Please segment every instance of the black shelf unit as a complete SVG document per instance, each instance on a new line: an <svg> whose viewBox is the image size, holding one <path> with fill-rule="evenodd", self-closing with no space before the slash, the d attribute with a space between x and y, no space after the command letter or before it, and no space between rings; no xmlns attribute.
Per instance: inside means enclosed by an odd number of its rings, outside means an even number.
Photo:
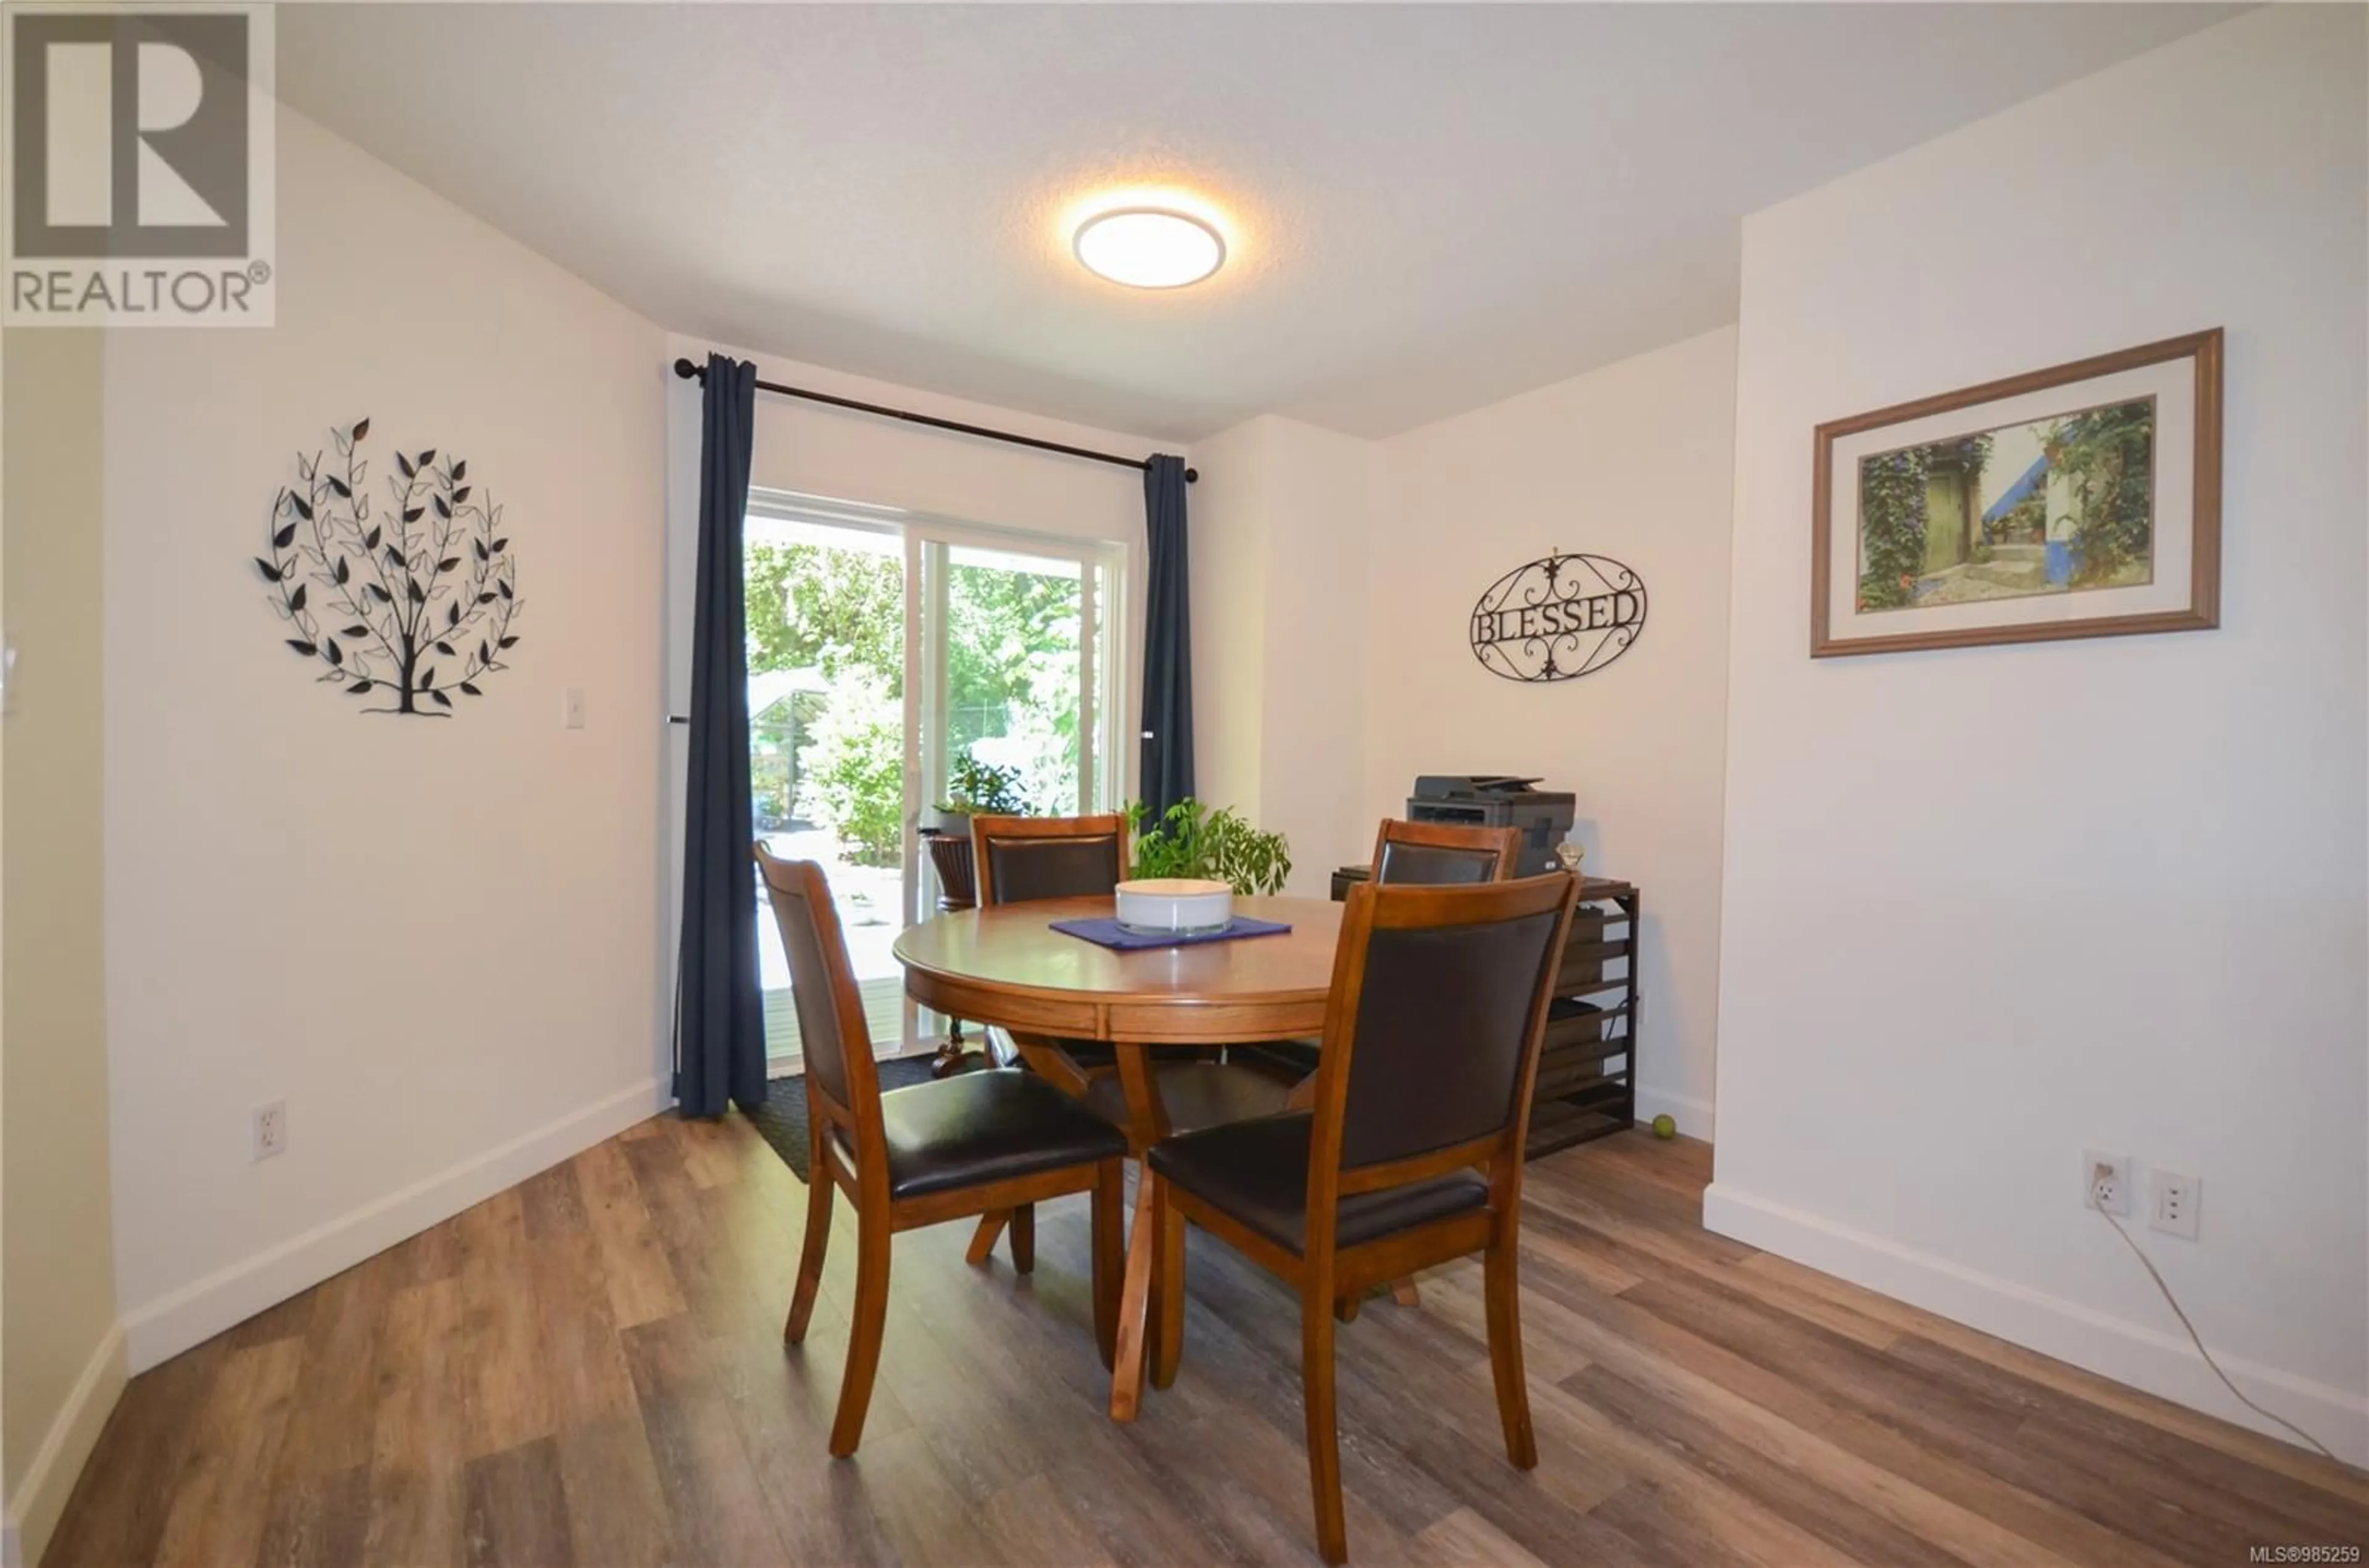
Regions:
<svg viewBox="0 0 2369 1568"><path fill-rule="evenodd" d="M1556 981L1538 1074L1526 1152L1529 1159L1634 1126L1641 903L1638 887L1625 881L1585 877ZM1333 897L1345 899L1349 884L1367 879L1368 867L1344 867L1333 876Z"/></svg>
<svg viewBox="0 0 2369 1568"><path fill-rule="evenodd" d="M1586 877L1574 912L1549 1017L1534 1096L1526 1154L1530 1158L1631 1127L1635 1120L1640 898L1634 884Z"/></svg>

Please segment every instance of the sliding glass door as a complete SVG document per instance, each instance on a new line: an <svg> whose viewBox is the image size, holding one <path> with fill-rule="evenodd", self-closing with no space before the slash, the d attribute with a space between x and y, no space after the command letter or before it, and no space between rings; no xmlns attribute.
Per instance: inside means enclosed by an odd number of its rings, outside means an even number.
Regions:
<svg viewBox="0 0 2369 1568"><path fill-rule="evenodd" d="M778 853L823 864L833 887L876 1048L885 1056L928 1049L944 1025L907 1002L891 947L898 932L934 910L939 891L918 837L924 813L947 798L963 762L1001 770L1024 809L1045 815L1108 808L1116 803L1114 670L1122 549L795 497L763 494L753 497L745 537L754 830ZM789 976L768 921L759 942L770 1054L776 1071L796 1070L800 1049Z"/></svg>

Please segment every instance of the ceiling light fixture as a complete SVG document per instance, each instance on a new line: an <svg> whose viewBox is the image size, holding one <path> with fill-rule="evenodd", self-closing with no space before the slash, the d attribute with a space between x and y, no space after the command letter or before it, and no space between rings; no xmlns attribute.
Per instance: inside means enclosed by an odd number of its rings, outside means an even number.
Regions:
<svg viewBox="0 0 2369 1568"><path fill-rule="evenodd" d="M1225 243L1216 229L1202 219L1168 208L1126 207L1100 212L1082 223L1074 233L1073 252L1082 265L1098 276L1127 286L1147 289L1178 288L1197 282L1215 273L1226 259Z"/></svg>

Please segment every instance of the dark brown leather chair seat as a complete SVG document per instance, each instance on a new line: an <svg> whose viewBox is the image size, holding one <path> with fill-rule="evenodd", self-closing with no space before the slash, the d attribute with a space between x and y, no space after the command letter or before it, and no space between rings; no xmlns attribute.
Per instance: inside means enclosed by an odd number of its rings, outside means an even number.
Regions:
<svg viewBox="0 0 2369 1568"><path fill-rule="evenodd" d="M1173 1133L1187 1133L1280 1112L1286 1108L1290 1088L1273 1077L1236 1064L1159 1063L1155 1068L1162 1103ZM1093 1080L1081 1103L1114 1127L1124 1127L1127 1114L1123 1081L1116 1073Z"/></svg>
<svg viewBox="0 0 2369 1568"><path fill-rule="evenodd" d="M1295 1253L1304 1251L1311 1116L1304 1111L1235 1123L1167 1139L1150 1150L1150 1164L1162 1176L1226 1211L1257 1233ZM1487 1207L1488 1184L1473 1172L1462 1171L1440 1178L1341 1198L1337 1212L1337 1245L1344 1249L1370 1242L1390 1232Z"/></svg>
<svg viewBox="0 0 2369 1568"><path fill-rule="evenodd" d="M1127 1153L1126 1141L1114 1127L1040 1079L1014 1069L959 1074L880 1094L891 1196L899 1198L999 1182L1061 1167L1121 1157Z"/></svg>

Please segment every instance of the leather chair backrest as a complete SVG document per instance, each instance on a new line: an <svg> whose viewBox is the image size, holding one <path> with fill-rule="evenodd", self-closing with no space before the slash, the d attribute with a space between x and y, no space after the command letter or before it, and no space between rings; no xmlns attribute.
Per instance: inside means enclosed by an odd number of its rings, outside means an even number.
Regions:
<svg viewBox="0 0 2369 1568"><path fill-rule="evenodd" d="M1564 906L1553 905L1513 917L1372 930L1354 1017L1340 1146L1343 1169L1390 1162L1508 1131L1520 1111L1520 1097L1537 1045L1532 1026L1559 967ZM1473 900L1525 883L1471 891Z"/></svg>
<svg viewBox="0 0 2369 1568"><path fill-rule="evenodd" d="M865 1102L877 1103L878 1082L872 1046L830 891L821 867L814 863L779 860L760 846L755 853L789 965L804 1064L811 1081L855 1115L859 1127L868 1121Z"/></svg>
<svg viewBox="0 0 2369 1568"><path fill-rule="evenodd" d="M978 818L974 823L974 843L981 864L980 892L983 907L1047 899L1109 895L1125 875L1124 824L1117 817L1067 818ZM1014 822L1026 823L1025 830L1013 830Z"/></svg>
<svg viewBox="0 0 2369 1568"><path fill-rule="evenodd" d="M1379 828L1368 879L1379 885L1468 885L1506 880L1516 876L1521 837L1517 830L1451 823L1411 822L1385 818Z"/></svg>
<svg viewBox="0 0 2369 1568"><path fill-rule="evenodd" d="M1384 841L1372 880L1388 885L1455 885L1485 883L1498 879L1501 856L1495 849L1473 850L1436 845Z"/></svg>

